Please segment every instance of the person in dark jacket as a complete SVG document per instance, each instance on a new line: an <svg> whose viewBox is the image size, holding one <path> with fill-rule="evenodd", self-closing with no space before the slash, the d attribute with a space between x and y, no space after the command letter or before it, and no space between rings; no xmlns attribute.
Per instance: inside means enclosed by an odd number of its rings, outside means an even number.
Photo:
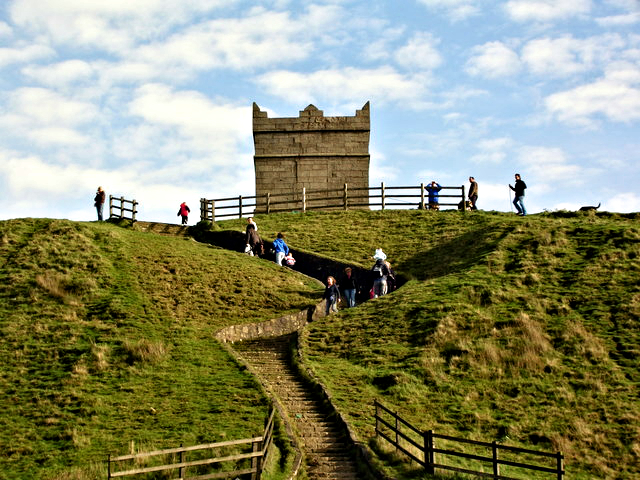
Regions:
<svg viewBox="0 0 640 480"><path fill-rule="evenodd" d="M509 184L509 188L515 192L515 197L513 203L517 211L517 215L524 216L526 215L526 210L524 204L525 189L528 188L523 180L522 180L520 175L517 172L515 175L515 187Z"/></svg>
<svg viewBox="0 0 640 480"><path fill-rule="evenodd" d="M338 288L334 277L330 276L327 279L327 285L323 297L326 301L326 305L325 314L328 315L332 312L337 312L338 310L337 304L340 299L340 293Z"/></svg>
<svg viewBox="0 0 640 480"><path fill-rule="evenodd" d="M179 216L181 216L182 221L182 225L187 225L188 223L188 216L190 212L190 210L185 201L180 204L179 210L177 214Z"/></svg>
<svg viewBox="0 0 640 480"><path fill-rule="evenodd" d="M473 176L470 176L469 179L470 184L468 196L469 200L471 203L471 209L473 210L477 210L476 201L477 203L478 195L478 185Z"/></svg>
<svg viewBox="0 0 640 480"><path fill-rule="evenodd" d="M373 298L377 298L386 294L387 292L387 279L389 272L384 260L382 258L378 258L376 262L372 268L373 284Z"/></svg>
<svg viewBox="0 0 640 480"><path fill-rule="evenodd" d="M353 272L352 268L346 267L344 272L339 282L339 286L343 291L346 302L346 306L349 308L356 306L356 295L359 289L358 284Z"/></svg>
<svg viewBox="0 0 640 480"><path fill-rule="evenodd" d="M264 249L263 242L261 238L257 232L255 226L251 223L247 226L246 233L245 242L246 246L244 252L252 256L262 256L264 253Z"/></svg>
<svg viewBox="0 0 640 480"><path fill-rule="evenodd" d="M97 190L96 194L94 198L94 206L96 207L97 213L98 221L103 221L103 209L105 201L106 195L104 191L100 185Z"/></svg>

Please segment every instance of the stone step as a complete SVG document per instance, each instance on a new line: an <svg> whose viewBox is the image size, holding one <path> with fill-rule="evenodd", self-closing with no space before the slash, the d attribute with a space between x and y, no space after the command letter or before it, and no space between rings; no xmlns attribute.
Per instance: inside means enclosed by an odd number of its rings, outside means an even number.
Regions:
<svg viewBox="0 0 640 480"><path fill-rule="evenodd" d="M316 396L317 392L308 386L298 374L291 368L289 348L290 336L278 339L238 342L233 346L240 354L259 374L284 407L301 438L301 445L305 452L309 480L323 480L330 479L341 480L360 479L356 465L350 453L351 444L341 425L337 422L333 413L327 410L324 400Z"/></svg>

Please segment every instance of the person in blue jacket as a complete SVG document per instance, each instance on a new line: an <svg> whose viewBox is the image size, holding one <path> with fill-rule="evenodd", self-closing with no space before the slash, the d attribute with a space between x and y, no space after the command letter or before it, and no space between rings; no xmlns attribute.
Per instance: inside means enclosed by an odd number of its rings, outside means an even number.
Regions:
<svg viewBox="0 0 640 480"><path fill-rule="evenodd" d="M428 194L428 204L430 210L439 210L439 192L442 188L437 182L433 181L426 187Z"/></svg>
<svg viewBox="0 0 640 480"><path fill-rule="evenodd" d="M289 249L284 240L284 235L280 232L279 232L276 239L273 241L273 245L275 252L275 263L282 266L282 261L289 252Z"/></svg>

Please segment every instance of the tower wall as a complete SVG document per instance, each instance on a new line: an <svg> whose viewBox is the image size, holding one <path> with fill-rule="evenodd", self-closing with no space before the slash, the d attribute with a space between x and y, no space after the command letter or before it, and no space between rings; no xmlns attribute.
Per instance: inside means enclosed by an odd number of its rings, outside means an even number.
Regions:
<svg viewBox="0 0 640 480"><path fill-rule="evenodd" d="M291 205L280 205L279 208L301 208L297 202L304 186L309 191L317 191L342 189L345 183L351 188L368 188L370 156L369 152L370 124L370 111L368 101L354 116L334 117L325 117L322 111L311 105L304 109L297 118L268 118L267 112L261 111L257 104L253 103L253 132L255 152L254 158L257 204L257 211L264 211L266 194L285 194L290 197Z"/></svg>

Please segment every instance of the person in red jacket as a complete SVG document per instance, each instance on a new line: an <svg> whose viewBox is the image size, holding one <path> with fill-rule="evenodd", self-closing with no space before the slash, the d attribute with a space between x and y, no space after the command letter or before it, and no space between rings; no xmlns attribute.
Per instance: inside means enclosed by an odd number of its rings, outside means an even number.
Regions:
<svg viewBox="0 0 640 480"><path fill-rule="evenodd" d="M190 209L189 208L185 202L181 203L181 204L177 215L182 217L182 225L187 225L188 221L188 214L190 213Z"/></svg>

